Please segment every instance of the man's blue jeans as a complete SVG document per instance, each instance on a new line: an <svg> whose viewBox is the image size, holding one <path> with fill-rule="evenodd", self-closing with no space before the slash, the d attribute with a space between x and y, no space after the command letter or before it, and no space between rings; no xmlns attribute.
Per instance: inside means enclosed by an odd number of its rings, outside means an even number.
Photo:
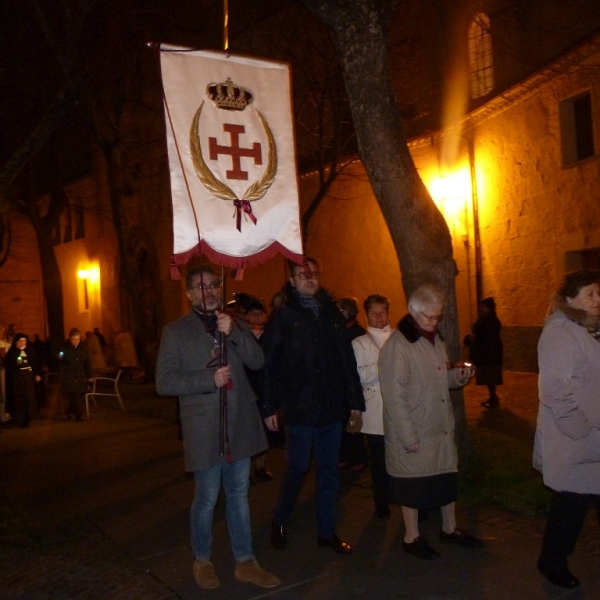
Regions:
<svg viewBox="0 0 600 600"><path fill-rule="evenodd" d="M222 482L226 496L226 516L233 554L236 562L243 562L254 558L253 553L248 495L250 466L251 459L247 458L231 463L223 462L211 468L194 472L195 494L191 509L191 539L193 554L196 559L210 560L211 552L214 508L217 502Z"/></svg>
<svg viewBox="0 0 600 600"><path fill-rule="evenodd" d="M299 425L286 425L286 464L278 501L273 518L278 525L287 526L299 491L305 475L309 468L313 448L316 462L316 478L317 486L316 509L318 535L326 539L334 538L336 522L336 506L338 487L338 475L337 464L339 456L342 423L339 421L332 424L323 426Z"/></svg>

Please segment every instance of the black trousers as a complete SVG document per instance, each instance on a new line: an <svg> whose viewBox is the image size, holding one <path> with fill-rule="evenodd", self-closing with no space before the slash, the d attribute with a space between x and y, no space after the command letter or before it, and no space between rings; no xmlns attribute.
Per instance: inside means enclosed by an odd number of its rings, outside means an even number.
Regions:
<svg viewBox="0 0 600 600"><path fill-rule="evenodd" d="M82 407L85 400L85 392L65 392L64 395L68 402L66 413L68 415L74 415L78 419L82 418Z"/></svg>
<svg viewBox="0 0 600 600"><path fill-rule="evenodd" d="M567 569L567 557L573 553L578 538L588 511L591 505L595 506L600 520L600 495L592 494L581 494L563 491L555 493L551 501L550 509L543 538L542 549L539 560L549 567L557 569Z"/></svg>
<svg viewBox="0 0 600 600"><path fill-rule="evenodd" d="M376 506L387 505L390 501L390 485L391 479L386 470L384 435L366 434L366 437L370 455L370 467L373 484L374 500Z"/></svg>

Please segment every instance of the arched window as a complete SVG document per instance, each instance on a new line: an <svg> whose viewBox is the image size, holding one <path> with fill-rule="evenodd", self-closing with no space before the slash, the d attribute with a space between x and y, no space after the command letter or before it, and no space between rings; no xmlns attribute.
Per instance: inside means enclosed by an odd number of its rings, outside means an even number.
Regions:
<svg viewBox="0 0 600 600"><path fill-rule="evenodd" d="M471 98L476 99L486 95L494 88L494 82L492 44L490 29L490 21L488 16L483 13L476 13L473 18L469 26L468 38L471 88Z"/></svg>

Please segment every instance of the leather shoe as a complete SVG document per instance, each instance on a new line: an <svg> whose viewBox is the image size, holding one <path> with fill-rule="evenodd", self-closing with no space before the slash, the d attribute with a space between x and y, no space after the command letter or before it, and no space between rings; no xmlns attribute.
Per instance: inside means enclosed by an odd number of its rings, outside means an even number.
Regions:
<svg viewBox="0 0 600 600"><path fill-rule="evenodd" d="M481 403L482 408L483 407L490 408L497 408L501 405L499 401L496 397L496 399L491 398Z"/></svg>
<svg viewBox="0 0 600 600"><path fill-rule="evenodd" d="M195 559L193 565L193 574L197 585L204 589L213 589L220 586L220 581L212 563L208 560L201 560Z"/></svg>
<svg viewBox="0 0 600 600"><path fill-rule="evenodd" d="M250 559L250 560L242 562L236 564L234 574L235 580L242 582L248 582L264 588L271 588L280 585L281 581L278 577L262 568L255 559Z"/></svg>
<svg viewBox="0 0 600 600"><path fill-rule="evenodd" d="M273 479L273 475L263 467L260 468L255 470L254 473L254 479L257 481L269 481Z"/></svg>
<svg viewBox="0 0 600 600"><path fill-rule="evenodd" d="M347 543L343 541L339 538L337 534L333 534L335 535L330 539L323 538L320 536L318 536L318 545L322 547L328 546L333 549L336 553L343 554L349 554L353 552L352 547Z"/></svg>
<svg viewBox="0 0 600 600"><path fill-rule="evenodd" d="M383 519L389 518L391 515L390 509L388 505L386 504L379 504L381 505L376 505L376 513L378 518Z"/></svg>
<svg viewBox="0 0 600 600"><path fill-rule="evenodd" d="M271 526L271 534L270 538L271 544L274 548L279 549L284 549L287 544L287 534L286 527L278 524L274 519Z"/></svg>
<svg viewBox="0 0 600 600"><path fill-rule="evenodd" d="M428 544L426 540L422 536L418 536L413 542L409 543L403 541L403 550L421 559L432 560L440 556L440 554Z"/></svg>
<svg viewBox="0 0 600 600"><path fill-rule="evenodd" d="M439 539L441 543L455 543L466 548L480 548L482 544L481 540L458 529L456 529L451 533L449 534L440 529Z"/></svg>
<svg viewBox="0 0 600 600"><path fill-rule="evenodd" d="M551 567L539 560L537 567L539 572L549 581L555 585L571 589L579 587L580 583L579 579L569 572L568 568L565 567L561 569Z"/></svg>

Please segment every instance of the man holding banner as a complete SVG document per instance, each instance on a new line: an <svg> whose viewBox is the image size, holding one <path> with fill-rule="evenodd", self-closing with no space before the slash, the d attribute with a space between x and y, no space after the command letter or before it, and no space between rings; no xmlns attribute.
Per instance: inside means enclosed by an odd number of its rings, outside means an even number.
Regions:
<svg viewBox="0 0 600 600"><path fill-rule="evenodd" d="M192 308L190 312L164 328L157 364L156 383L159 395L179 396L180 414L186 472L194 472L195 494L191 509L191 541L194 558L193 570L196 583L205 590L220 586L218 576L210 560L214 508L217 502L222 482L226 495L226 515L235 562L235 577L238 581L249 582L268 588L280 585L279 578L261 568L253 555L248 493L251 457L267 449L266 439L254 395L243 367L258 370L264 362L262 351L245 323L218 309L221 299L221 281L211 267L200 267L187 274L187 292ZM220 390L227 386L227 417L225 425L225 455L220 454ZM219 332L225 335L228 365L219 367Z"/></svg>

